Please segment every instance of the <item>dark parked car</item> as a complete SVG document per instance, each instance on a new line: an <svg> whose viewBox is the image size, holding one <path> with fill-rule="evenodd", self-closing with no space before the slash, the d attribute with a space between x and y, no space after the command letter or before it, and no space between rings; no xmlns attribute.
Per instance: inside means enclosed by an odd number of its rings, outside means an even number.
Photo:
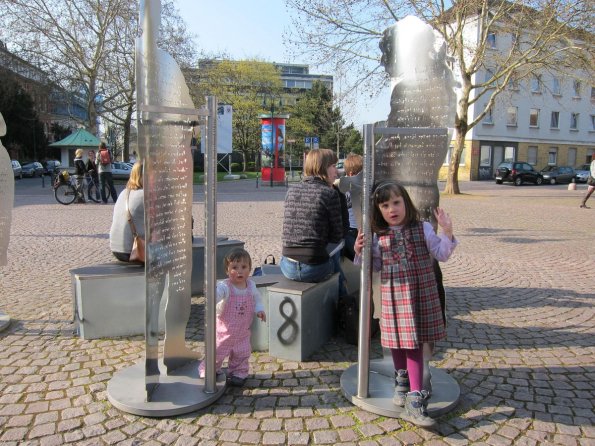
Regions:
<svg viewBox="0 0 595 446"><path fill-rule="evenodd" d="M41 163L37 162L32 162L22 165L22 172L23 176L32 177L40 176L44 174L44 168Z"/></svg>
<svg viewBox="0 0 595 446"><path fill-rule="evenodd" d="M51 175L59 171L61 167L61 162L57 160L49 160L45 162L45 174L50 175Z"/></svg>
<svg viewBox="0 0 595 446"><path fill-rule="evenodd" d="M544 182L552 184L563 183L570 183L576 181L576 173L573 167L567 166L548 166L541 170Z"/></svg>
<svg viewBox="0 0 595 446"><path fill-rule="evenodd" d="M539 185L543 183L543 176L529 164L525 162L502 162L497 166L495 173L495 180L497 184L501 184L504 182L511 182L518 186L524 183L529 182Z"/></svg>

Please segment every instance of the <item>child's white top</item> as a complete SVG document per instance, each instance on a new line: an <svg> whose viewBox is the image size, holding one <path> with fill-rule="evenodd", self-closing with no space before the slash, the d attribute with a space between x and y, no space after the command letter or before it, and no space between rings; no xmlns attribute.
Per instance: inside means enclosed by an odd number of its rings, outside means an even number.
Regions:
<svg viewBox="0 0 595 446"><path fill-rule="evenodd" d="M216 295L216 314L218 315L222 314L226 303L230 295L230 285L234 290L234 294L242 296L251 294L255 301L255 313L257 313L264 310L264 306L262 302L261 296L254 282L248 279L247 282L247 287L244 289L240 289L228 283L227 280L222 280L217 282Z"/></svg>

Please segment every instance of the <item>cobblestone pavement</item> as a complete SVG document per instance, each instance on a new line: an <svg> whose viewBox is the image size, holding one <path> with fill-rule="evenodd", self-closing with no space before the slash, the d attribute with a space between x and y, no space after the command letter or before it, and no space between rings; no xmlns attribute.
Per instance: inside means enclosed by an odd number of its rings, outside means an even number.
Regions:
<svg viewBox="0 0 595 446"><path fill-rule="evenodd" d="M438 432L428 432L401 421L374 415L353 406L342 396L339 382L342 371L356 360L356 349L337 338L329 341L317 355L307 362L282 361L261 353L252 355L250 378L244 388L231 388L212 406L184 416L156 420L117 411L107 400L106 385L116 370L127 367L144 357L142 337L84 341L73 335L69 268L110 261L108 235L113 205L94 204L63 206L56 203L47 184L43 189L39 179L17 181L8 265L0 269L0 308L10 314L13 324L0 335L0 444L60 445L67 443L86 445L124 444L131 445L333 444L382 445L396 444L595 445L595 278L595 240L593 228L595 209L578 209L585 186L569 192L565 186L514 186L485 183L461 183L464 196L442 196L441 204L453 216L456 234L461 243L452 259L443 265L447 293L448 339L440 344L433 364L448 371L461 385L462 398L458 408L440 418ZM218 216L218 234L244 240L257 265L269 253L279 256L284 188L256 188L252 181L220 185ZM187 331L188 344L197 351L203 349L202 297L193 298L192 316ZM195 236L203 235L203 187L194 188Z"/></svg>

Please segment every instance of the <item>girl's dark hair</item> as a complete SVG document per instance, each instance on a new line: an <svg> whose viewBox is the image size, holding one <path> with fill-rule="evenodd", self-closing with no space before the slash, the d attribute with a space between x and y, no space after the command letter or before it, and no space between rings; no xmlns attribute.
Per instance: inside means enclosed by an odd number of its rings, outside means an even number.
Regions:
<svg viewBox="0 0 595 446"><path fill-rule="evenodd" d="M405 205L406 213L405 219L403 225L408 226L416 224L420 220L419 213L406 190L402 185L395 181L391 180L377 182L372 189L372 210L371 227L372 231L378 234L384 234L388 231L389 225L384 219L379 209L379 205L389 200L392 193L398 197L402 197Z"/></svg>

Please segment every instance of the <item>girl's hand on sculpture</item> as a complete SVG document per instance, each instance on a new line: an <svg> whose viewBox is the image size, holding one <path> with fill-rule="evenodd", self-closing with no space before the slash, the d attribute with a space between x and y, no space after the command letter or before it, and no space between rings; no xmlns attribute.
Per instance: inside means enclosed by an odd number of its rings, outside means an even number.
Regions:
<svg viewBox="0 0 595 446"><path fill-rule="evenodd" d="M362 251L365 241L363 232L358 232L358 235L355 241L354 246L354 250L357 255L360 255Z"/></svg>
<svg viewBox="0 0 595 446"><path fill-rule="evenodd" d="M434 214L436 218L438 224L443 230L443 231L447 237L452 240L453 234L453 228L452 221L448 213L446 213L443 209L438 207L434 210Z"/></svg>

